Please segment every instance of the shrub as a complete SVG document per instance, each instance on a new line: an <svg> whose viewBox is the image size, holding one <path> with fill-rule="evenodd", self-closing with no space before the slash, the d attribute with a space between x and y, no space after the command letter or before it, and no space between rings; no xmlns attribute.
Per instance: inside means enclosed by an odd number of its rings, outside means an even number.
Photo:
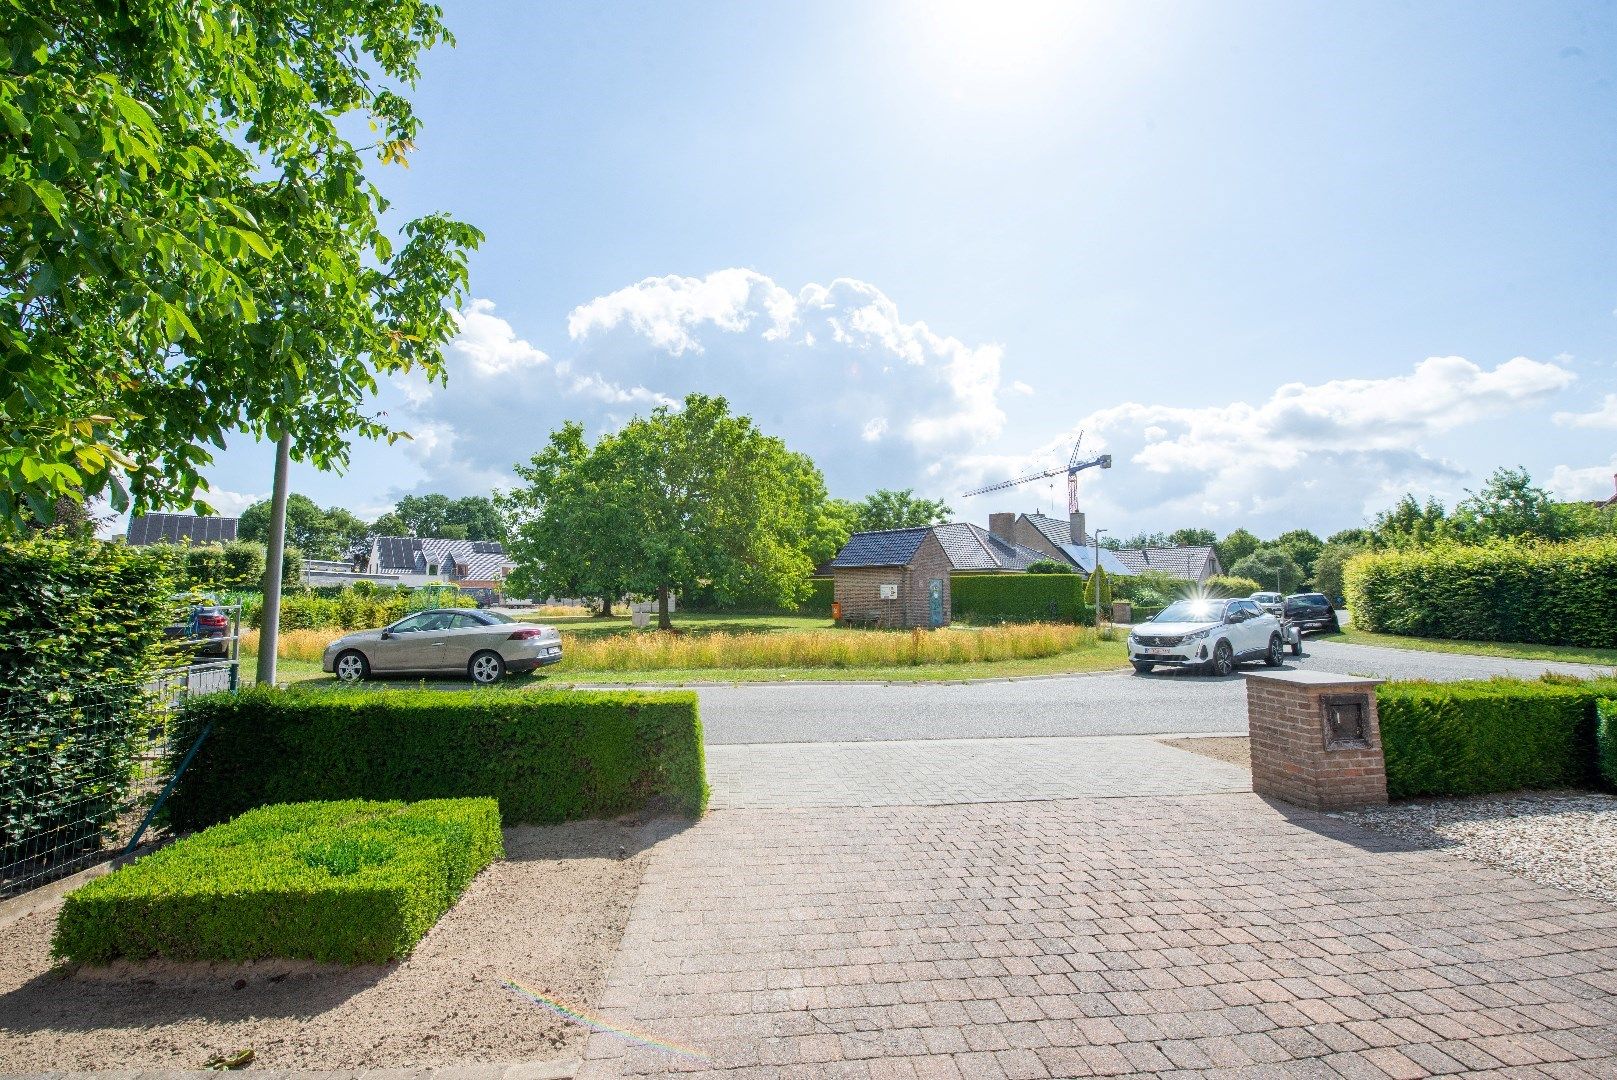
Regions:
<svg viewBox="0 0 1617 1080"><path fill-rule="evenodd" d="M1390 797L1461 795L1529 788L1587 785L1595 775L1595 705L1600 698L1617 696L1617 680L1497 680L1441 683L1410 682L1388 683L1378 688L1378 706Z"/></svg>
<svg viewBox="0 0 1617 1080"><path fill-rule="evenodd" d="M1427 548L1363 553L1350 560L1345 571L1347 598L1357 626L1370 631L1413 636L1609 648L1617 638L1617 538L1605 537L1555 544L1498 542L1482 546L1442 545Z"/></svg>
<svg viewBox="0 0 1617 1080"><path fill-rule="evenodd" d="M164 660L164 632L174 585L167 562L140 550L91 540L46 536L0 545L0 866L55 848L61 853L98 844L101 830L127 794L136 739L152 714L141 685Z"/></svg>
<svg viewBox="0 0 1617 1080"><path fill-rule="evenodd" d="M1216 575L1207 579L1202 586L1202 592L1207 595L1218 597L1247 597L1257 592L1266 591L1266 587L1253 578L1230 575Z"/></svg>
<svg viewBox="0 0 1617 1080"><path fill-rule="evenodd" d="M268 806L179 841L67 895L59 915L52 950L57 957L94 964L115 958L239 962L275 956L344 963L378 963L407 955L480 870L503 855L498 808L492 799L457 799L414 803L351 801Z"/></svg>
<svg viewBox="0 0 1617 1080"><path fill-rule="evenodd" d="M829 578L814 578L809 581L809 593L799 610L805 614L829 617L833 600L834 582Z"/></svg>
<svg viewBox="0 0 1617 1080"><path fill-rule="evenodd" d="M1031 574L1070 574L1075 572L1074 568L1068 564L1051 560L1041 560L1028 565L1025 572Z"/></svg>
<svg viewBox="0 0 1617 1080"><path fill-rule="evenodd" d="M193 700L184 711L173 744L180 754L209 723L212 731L169 799L170 817L176 828L206 827L253 807L274 803L326 799L417 799L479 796L497 798L506 823L543 823L612 816L649 807L699 814L707 798L696 694L688 692L544 692L492 690L454 694L422 689L301 692L259 687Z"/></svg>
<svg viewBox="0 0 1617 1080"><path fill-rule="evenodd" d="M1084 578L1079 575L1033 575L1017 574L956 575L951 576L952 609L955 619L983 625L1007 622L1059 621L1089 625L1093 623L1093 607L1083 602Z"/></svg>

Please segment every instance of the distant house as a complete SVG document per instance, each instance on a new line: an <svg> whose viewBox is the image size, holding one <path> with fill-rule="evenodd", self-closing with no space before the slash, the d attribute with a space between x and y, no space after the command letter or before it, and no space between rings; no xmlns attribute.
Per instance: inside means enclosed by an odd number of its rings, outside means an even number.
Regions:
<svg viewBox="0 0 1617 1080"><path fill-rule="evenodd" d="M233 517L203 516L188 514L157 513L131 516L126 531L126 543L131 546L144 546L167 543L216 544L231 542L237 538L238 519Z"/></svg>
<svg viewBox="0 0 1617 1080"><path fill-rule="evenodd" d="M514 567L500 542L388 536L377 536L355 554L352 566L354 574L390 579L406 586L452 584L470 592L487 591L497 593L503 589L504 581Z"/></svg>
<svg viewBox="0 0 1617 1080"><path fill-rule="evenodd" d="M1075 514L1067 521L1041 514L997 513L990 515L990 533L1007 541L1039 551L1049 558L1065 562L1086 575L1093 571L1094 551L1091 537L1086 533L1083 514ZM1215 551L1206 545L1138 548L1100 549L1101 567L1109 574L1126 576L1148 571L1165 572L1185 581L1200 583L1223 572Z"/></svg>
<svg viewBox="0 0 1617 1080"><path fill-rule="evenodd" d="M954 567L934 527L911 528L855 533L827 566L833 580L833 601L841 620L885 627L946 627L951 621L950 573Z"/></svg>
<svg viewBox="0 0 1617 1080"><path fill-rule="evenodd" d="M1603 499L1597 499L1592 501L1592 505L1596 508L1601 510L1617 507L1617 492L1612 495ZM1614 474L1614 486L1617 486L1617 474Z"/></svg>
<svg viewBox="0 0 1617 1080"><path fill-rule="evenodd" d="M987 573L1025 571L1031 564L1050 560L1044 552L1013 543L971 523L949 523L931 527L948 557L953 573Z"/></svg>

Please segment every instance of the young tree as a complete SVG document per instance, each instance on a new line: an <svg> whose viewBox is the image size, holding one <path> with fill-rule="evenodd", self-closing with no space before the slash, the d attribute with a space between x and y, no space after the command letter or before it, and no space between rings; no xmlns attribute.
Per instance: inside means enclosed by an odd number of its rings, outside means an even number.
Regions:
<svg viewBox="0 0 1617 1080"><path fill-rule="evenodd" d="M1228 569L1229 576L1251 579L1260 583L1263 591L1273 590L1283 593L1291 593L1298 589L1304 580L1303 572L1287 549L1272 545L1263 545Z"/></svg>
<svg viewBox="0 0 1617 1080"><path fill-rule="evenodd" d="M1452 535L1451 525L1443 505L1431 497L1422 505L1413 494L1406 494L1390 509L1376 514L1370 529L1373 545L1380 548L1413 548L1425 546Z"/></svg>
<svg viewBox="0 0 1617 1080"><path fill-rule="evenodd" d="M1304 581L1312 579L1316 561L1325 544L1317 535L1306 529L1294 529L1281 535L1267 545L1285 550L1300 567Z"/></svg>
<svg viewBox="0 0 1617 1080"><path fill-rule="evenodd" d="M1527 470L1501 467L1491 473L1480 492L1467 490L1468 497L1457 506L1451 523L1459 536L1470 543L1496 539L1527 539L1550 540L1560 539L1558 528L1561 522L1549 493L1533 484Z"/></svg>
<svg viewBox="0 0 1617 1080"><path fill-rule="evenodd" d="M439 214L386 226L386 201L366 175L366 150L349 143L339 116L368 116L378 134L371 150L383 164L404 161L419 127L406 97L423 51L449 38L437 6L425 0L357 4L341 0L261 0L253 4L160 0L91 4L70 0L5 0L0 11L7 63L0 73L0 120L5 196L0 202L0 353L7 361L0 397L0 532L20 529L24 504L36 520L49 520L56 497L106 497L115 510L194 504L212 453L231 432L292 440L294 457L325 469L345 466L352 437L400 437L361 405L381 377L416 368L442 379L441 347L456 330L450 307L464 296L466 252L482 239L476 230Z"/></svg>
<svg viewBox="0 0 1617 1080"><path fill-rule="evenodd" d="M873 493L857 504L859 514L858 531L872 531L927 526L947 522L953 512L943 501L917 498L912 489L896 490L881 489Z"/></svg>

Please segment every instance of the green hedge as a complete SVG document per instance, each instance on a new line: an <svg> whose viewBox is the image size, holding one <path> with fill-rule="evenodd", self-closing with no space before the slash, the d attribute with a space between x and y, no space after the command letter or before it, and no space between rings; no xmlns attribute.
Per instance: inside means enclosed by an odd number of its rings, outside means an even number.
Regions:
<svg viewBox="0 0 1617 1080"><path fill-rule="evenodd" d="M833 600L834 582L832 578L815 578L810 580L810 594L798 609L801 614L829 617Z"/></svg>
<svg viewBox="0 0 1617 1080"><path fill-rule="evenodd" d="M684 691L482 691L449 693L428 689L293 691L256 688L197 699L186 708L171 744L182 753L207 723L213 730L169 800L170 819L179 829L208 826L259 805L326 799L416 799L479 796L496 798L507 824L608 817L648 807L695 815L706 805L702 736L695 693Z"/></svg>
<svg viewBox="0 0 1617 1080"><path fill-rule="evenodd" d="M405 956L447 910L479 871L503 854L498 807L492 799L457 799L414 803L345 801L264 807L173 844L68 894L60 912L52 948L57 957L79 962L105 962L114 958L241 962L275 956L344 963L378 963Z"/></svg>
<svg viewBox="0 0 1617 1080"><path fill-rule="evenodd" d="M1484 546L1443 545L1421 549L1359 554L1344 569L1347 598L1356 626L1369 631L1423 637L1607 647L1617 644L1617 538L1606 537L1556 544L1497 543Z"/></svg>
<svg viewBox="0 0 1617 1080"><path fill-rule="evenodd" d="M1596 708L1596 766L1598 774L1608 788L1617 788L1617 700L1598 701Z"/></svg>
<svg viewBox="0 0 1617 1080"><path fill-rule="evenodd" d="M1596 705L1599 699L1617 697L1617 679L1583 681L1551 679L1534 682L1500 679L1484 681L1447 683L1393 682L1379 686L1377 698L1390 798L1424 795L1465 795L1528 788L1546 788L1587 785L1596 778Z"/></svg>
<svg viewBox="0 0 1617 1080"><path fill-rule="evenodd" d="M49 536L0 544L0 867L53 850L62 856L99 846L101 834L128 793L137 738L153 715L143 684L165 660L164 628L173 613L169 599L174 589L170 565L143 549Z"/></svg>
<svg viewBox="0 0 1617 1080"><path fill-rule="evenodd" d="M1082 575L1032 574L952 575L950 584L953 616L956 620L981 625L1001 623L1043 621L1094 624L1093 606L1086 604L1083 597L1085 579Z"/></svg>

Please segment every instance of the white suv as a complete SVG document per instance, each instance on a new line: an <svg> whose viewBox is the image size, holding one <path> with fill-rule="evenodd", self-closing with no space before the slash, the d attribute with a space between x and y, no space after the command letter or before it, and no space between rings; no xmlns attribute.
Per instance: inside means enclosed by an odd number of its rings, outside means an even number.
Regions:
<svg viewBox="0 0 1617 1080"><path fill-rule="evenodd" d="M1270 666L1280 666L1283 658L1283 633L1280 621L1250 599L1195 598L1177 601L1149 621L1136 625L1128 639L1128 654L1136 673L1147 674L1157 665L1194 667L1215 675L1230 675L1240 661L1261 659Z"/></svg>

